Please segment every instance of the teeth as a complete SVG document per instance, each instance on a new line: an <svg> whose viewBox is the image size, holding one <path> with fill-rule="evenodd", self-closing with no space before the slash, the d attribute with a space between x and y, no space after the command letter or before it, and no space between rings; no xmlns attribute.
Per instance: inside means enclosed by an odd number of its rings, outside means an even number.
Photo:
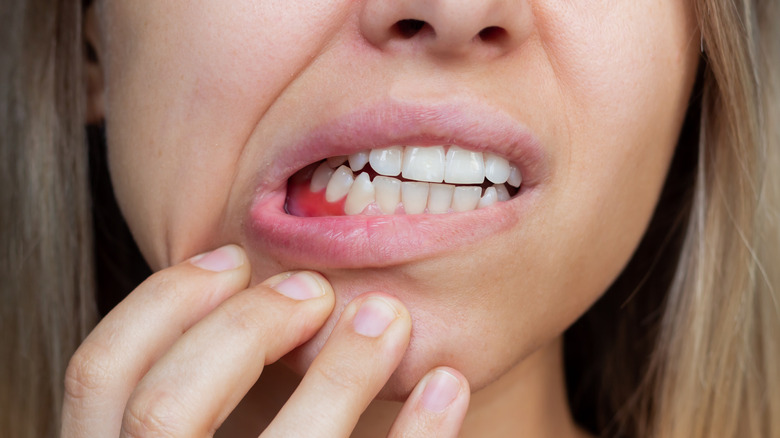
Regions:
<svg viewBox="0 0 780 438"><path fill-rule="evenodd" d="M401 201L401 181L395 178L380 176L374 178L373 184L375 189L376 201L380 209L383 214L394 214L398 205Z"/></svg>
<svg viewBox="0 0 780 438"><path fill-rule="evenodd" d="M462 212L474 210L477 206L480 200L481 194L481 187L475 186L460 186L455 188L452 204L453 211L458 212Z"/></svg>
<svg viewBox="0 0 780 438"><path fill-rule="evenodd" d="M485 153L485 178L495 184L502 184L506 182L510 174L510 166L508 160L491 153Z"/></svg>
<svg viewBox="0 0 780 438"><path fill-rule="evenodd" d="M420 214L424 212L427 204L429 188L429 184L422 182L402 182L402 188L401 195L405 213L408 214Z"/></svg>
<svg viewBox="0 0 780 438"><path fill-rule="evenodd" d="M345 202L345 213L348 215L356 215L361 213L369 205L375 201L375 188L371 181L368 173L363 172L358 175L350 189Z"/></svg>
<svg viewBox="0 0 780 438"><path fill-rule="evenodd" d="M332 176L326 188L326 201L332 203L340 200L348 194L354 181L354 176L352 171L347 167L343 165L337 169Z"/></svg>
<svg viewBox="0 0 780 438"><path fill-rule="evenodd" d="M452 203L453 195L455 190L455 186L443 184L430 184L430 191L428 201L428 212L434 214L442 214L448 212Z"/></svg>
<svg viewBox="0 0 780 438"><path fill-rule="evenodd" d="M512 166L510 168L510 174L507 181L508 184L518 189L522 183L522 176L519 170L516 167Z"/></svg>
<svg viewBox="0 0 780 438"><path fill-rule="evenodd" d="M493 187L488 187L485 191L484 195L480 199L478 203L477 208L484 208L490 206L494 204L498 201L497 197L498 197L496 189Z"/></svg>
<svg viewBox="0 0 780 438"><path fill-rule="evenodd" d="M349 155L328 158L313 171L309 188L314 194L325 190L326 201L332 203L345 199L344 210L347 215L395 214L399 206L403 205L405 214L463 212L485 207L511 199L508 186L519 188L523 181L521 172L504 158L492 153L473 152L454 146L396 146L362 151ZM369 163L372 168L354 176ZM371 169L379 175L371 182ZM483 190L478 184L485 186L488 181L494 184ZM402 175L407 181L391 177Z"/></svg>
<svg viewBox="0 0 780 438"><path fill-rule="evenodd" d="M331 168L336 169L347 161L348 157L346 156L337 156L335 157L331 157L326 160L327 163Z"/></svg>
<svg viewBox="0 0 780 438"><path fill-rule="evenodd" d="M362 170L369 161L369 151L368 150L364 151L349 155L348 160L350 168L355 172Z"/></svg>
<svg viewBox="0 0 780 438"><path fill-rule="evenodd" d="M482 184L485 177L484 159L481 153L474 152L465 150L456 146L451 146L447 154L446 161L446 169L444 181L451 184Z"/></svg>
<svg viewBox="0 0 780 438"><path fill-rule="evenodd" d="M380 175L389 176L397 176L401 174L403 157L403 148L400 146L393 146L391 147L371 150L369 156L369 161L372 168L375 171Z"/></svg>
<svg viewBox="0 0 780 438"><path fill-rule="evenodd" d="M402 177L419 181L440 183L444 180L445 162L445 154L443 146L427 147L409 146L405 148L403 160L403 170Z"/></svg>
<svg viewBox="0 0 780 438"><path fill-rule="evenodd" d="M508 201L511 197L506 187L502 184L498 185L491 186L496 189L497 195L497 199L499 202Z"/></svg>
<svg viewBox="0 0 780 438"><path fill-rule="evenodd" d="M334 172L334 170L328 166L326 162L323 162L314 172L310 184L310 192L316 193L326 188Z"/></svg>

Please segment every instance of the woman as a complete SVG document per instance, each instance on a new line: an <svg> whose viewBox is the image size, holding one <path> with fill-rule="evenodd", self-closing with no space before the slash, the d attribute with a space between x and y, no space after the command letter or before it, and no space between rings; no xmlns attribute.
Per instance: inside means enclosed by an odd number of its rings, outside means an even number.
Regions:
<svg viewBox="0 0 780 438"><path fill-rule="evenodd" d="M4 6L3 71L3 309L3 433L12 436L251 436L375 436L387 434L419 436L780 436L779 247L777 32L778 7L768 2L678 1L575 4L541 1L397 1L215 2L103 1L86 5L28 0ZM108 170L120 211L153 275L124 292L102 256L106 181L92 171L98 258L93 253L85 125L105 125ZM96 326L95 300L113 308Z"/></svg>

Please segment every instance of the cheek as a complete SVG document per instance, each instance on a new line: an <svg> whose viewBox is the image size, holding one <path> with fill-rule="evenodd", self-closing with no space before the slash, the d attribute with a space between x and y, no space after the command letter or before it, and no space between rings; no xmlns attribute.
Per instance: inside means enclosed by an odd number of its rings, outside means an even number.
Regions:
<svg viewBox="0 0 780 438"><path fill-rule="evenodd" d="M236 185L244 147L260 119L281 91L311 60L312 53L317 52L329 27L339 26L340 1L296 2L267 1L263 2L235 1L228 4L209 2L196 5L183 1L139 1L106 3L103 26L107 46L106 71L107 130L111 171L120 206L147 260L156 268L163 267L219 242L208 242L222 223L232 189Z"/></svg>
<svg viewBox="0 0 780 438"><path fill-rule="evenodd" d="M539 29L561 94L560 123L566 126L565 135L559 138L559 171L546 199L552 201L545 206L550 221L559 227L559 238L553 240L572 255L582 254L615 267L606 271L616 275L638 243L655 206L675 147L695 76L698 54L695 26L689 4L673 1L652 2L642 0L635 2L618 2L610 7L590 11L587 2L552 2L539 9Z"/></svg>

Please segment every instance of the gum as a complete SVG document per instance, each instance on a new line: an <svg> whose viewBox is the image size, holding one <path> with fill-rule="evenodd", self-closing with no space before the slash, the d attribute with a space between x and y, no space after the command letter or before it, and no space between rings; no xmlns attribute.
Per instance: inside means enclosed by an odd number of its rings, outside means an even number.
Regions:
<svg viewBox="0 0 780 438"><path fill-rule="evenodd" d="M310 183L306 180L291 180L288 184L288 190L286 202L286 209L287 213L295 216L302 217L345 216L345 197L338 201L331 203L326 201L324 189L318 192L314 193L309 189Z"/></svg>

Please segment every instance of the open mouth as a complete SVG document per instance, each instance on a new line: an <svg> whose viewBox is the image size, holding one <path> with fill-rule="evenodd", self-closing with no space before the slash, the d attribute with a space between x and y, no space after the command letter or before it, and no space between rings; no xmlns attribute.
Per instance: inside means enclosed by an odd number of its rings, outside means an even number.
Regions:
<svg viewBox="0 0 780 438"><path fill-rule="evenodd" d="M312 269L387 267L445 253L505 232L520 223L534 207L550 174L550 162L539 141L529 130L507 114L473 101L424 105L388 101L347 114L318 127L291 141L285 136L279 138L284 146L261 175L248 211L246 232L256 250L290 266L306 266Z"/></svg>
<svg viewBox="0 0 780 438"><path fill-rule="evenodd" d="M475 152L453 145L430 146L394 146L361 151L347 156L331 157L310 165L295 174L289 181L285 209L288 214L300 217L319 217L326 216L440 214L465 212L488 207L500 202L508 201L518 193L522 183L522 173L505 158L490 152Z"/></svg>

